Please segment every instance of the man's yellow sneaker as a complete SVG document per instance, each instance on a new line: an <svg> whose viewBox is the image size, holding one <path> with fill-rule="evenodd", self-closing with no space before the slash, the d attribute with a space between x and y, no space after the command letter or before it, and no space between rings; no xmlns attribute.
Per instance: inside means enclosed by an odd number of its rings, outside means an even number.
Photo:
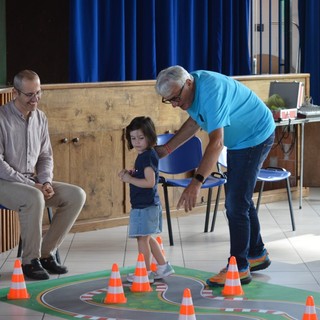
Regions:
<svg viewBox="0 0 320 320"><path fill-rule="evenodd" d="M258 257L252 258L248 257L248 259L250 266L250 271L252 272L265 269L269 267L271 263L271 261L269 258L268 253L266 249L264 249L262 254Z"/></svg>
<svg viewBox="0 0 320 320"><path fill-rule="evenodd" d="M223 287L225 283L226 279L227 272L227 268L223 268L219 273L220 274L215 275L210 278L206 280L206 282L209 286L216 287ZM239 271L239 276L241 284L247 284L251 282L252 278L251 274L250 273L250 269L248 268L248 269L243 271Z"/></svg>

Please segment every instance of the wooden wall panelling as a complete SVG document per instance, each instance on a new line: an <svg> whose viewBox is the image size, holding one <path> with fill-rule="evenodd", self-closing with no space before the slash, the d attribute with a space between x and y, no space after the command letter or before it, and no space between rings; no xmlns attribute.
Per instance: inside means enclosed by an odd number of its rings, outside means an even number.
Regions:
<svg viewBox="0 0 320 320"><path fill-rule="evenodd" d="M55 164L54 175L56 180L74 183L83 187L87 193L87 201L84 209L74 227L73 231L82 231L121 225L128 223L128 215L130 208L128 186L120 182L116 174L124 167L130 168L133 164L135 157L134 151L128 152L123 135L124 129L134 117L144 115L150 116L155 123L158 134L169 131L173 132L179 128L188 117L187 113L171 106L162 104L154 88L155 80L140 81L69 84L42 85L43 95L39 106L47 115L49 122L49 129L53 147ZM287 74L285 75L270 75L235 77L257 93L260 98L267 100L270 81L304 81L307 95L309 91L309 74ZM175 208L182 191L175 188L169 192L171 206L175 214ZM207 190L202 190L198 202L198 206L193 212L205 210ZM201 131L199 135L203 142L203 149L207 145L208 134ZM298 154L293 167L289 168L293 173L299 160ZM163 197L161 187L159 185L159 194ZM79 138L79 142L71 142L75 138ZM68 139L66 143L61 142L64 138ZM299 154L299 145L295 151ZM277 154L280 166L280 155ZM223 195L221 203L223 206ZM180 210L179 214L184 212Z"/></svg>
<svg viewBox="0 0 320 320"><path fill-rule="evenodd" d="M55 179L70 182L82 186L87 193L87 200L84 208L73 230L99 228L111 225L127 223L130 206L128 185L121 183L117 175L123 167L132 168L136 155L127 149L123 135L124 129L134 117L142 115L149 115L154 121L159 133L172 128L172 123L181 121L181 112L163 105L154 90L154 81L149 81L143 86L126 83L123 87L118 84L96 84L93 89L89 83L89 88L78 86L59 86L55 85L43 86L44 92L40 107L48 116L50 133L54 151L55 165ZM91 220L91 226L84 226L84 222ZM79 142L71 142L75 138L79 138ZM61 143L66 138L69 142Z"/></svg>
<svg viewBox="0 0 320 320"><path fill-rule="evenodd" d="M124 211L123 209L124 205L123 201L124 197L123 186L117 175L122 168L123 158L123 153L122 130L116 130L107 132L99 131L83 132L78 134L79 142L73 142L70 146L70 182L76 185L83 186L87 194L87 199L86 204L79 218L80 219L93 219L97 218L110 219L119 217Z"/></svg>
<svg viewBox="0 0 320 320"><path fill-rule="evenodd" d="M70 127L75 128L79 131L83 132L100 130L105 133L111 130L123 130L134 117L142 115L150 116L155 123L158 134L168 131L175 132L187 118L187 114L176 108L162 104L161 100L154 90L155 81L137 81L130 82L66 85L45 85L44 89L48 96L44 95L41 102L42 107L47 114L49 119L50 132L55 132L55 128L65 130ZM268 96L269 85L271 78L267 76L255 77L235 77L256 92L264 101ZM131 168L136 156L134 152L127 149L124 140L122 140L122 159L117 160L114 168L115 176L113 182L117 189L119 182L116 175L122 167ZM126 223L130 209L129 186L120 183L118 194L123 194L122 205L116 216L120 219L125 216ZM175 208L182 191L175 188L168 191L173 214L177 213ZM282 76L273 76L271 80L303 81L308 87L308 77L304 75L288 75L285 80ZM84 221L89 217L93 219L92 209L87 204L80 218ZM199 206L204 205L207 197L207 190L202 190L198 202ZM201 131L199 135L202 139L204 149L207 143L207 133ZM92 187L88 187L86 181L79 181L80 185L84 184L87 192L92 193ZM117 218L112 216L105 218L113 223ZM100 212L95 219L105 220ZM159 193L163 198L163 193L159 185ZM78 163L72 171L77 172ZM47 105L48 101L55 104ZM111 201L108 205L114 205ZM213 192L215 198L216 190ZM104 193L104 189L99 190Z"/></svg>
<svg viewBox="0 0 320 320"><path fill-rule="evenodd" d="M3 105L12 100L12 91L10 90L11 91L1 93L0 96L0 106Z"/></svg>
<svg viewBox="0 0 320 320"><path fill-rule="evenodd" d="M304 185L312 187L320 187L320 176L319 172L320 164L320 156L319 152L320 140L320 123L314 122L316 123L309 123L305 125L305 133L304 166Z"/></svg>
<svg viewBox="0 0 320 320"><path fill-rule="evenodd" d="M63 88L53 85L45 85L40 107L45 111L50 120L49 124L51 133L55 132L56 128L60 131L68 131L70 127L76 128L77 131L96 130L107 130L124 129L135 116L146 115L154 118L155 125L170 126L174 123L181 123L181 112L170 107L162 104L160 99L154 91L154 82L149 81L147 85L134 85L119 83L118 86L109 86L106 82L104 88L101 83L95 87L81 88L72 86Z"/></svg>
<svg viewBox="0 0 320 320"><path fill-rule="evenodd" d="M0 232L1 230L0 239L0 252L4 252L13 248L17 245L18 245L20 236L20 226L17 212L11 210L1 209L0 212Z"/></svg>
<svg viewBox="0 0 320 320"><path fill-rule="evenodd" d="M54 180L65 182L69 182L69 174L70 154L69 150L70 136L70 132L62 132L60 133L54 133L50 134L50 137L53 150L54 164Z"/></svg>
<svg viewBox="0 0 320 320"><path fill-rule="evenodd" d="M83 187L87 195L86 203L78 219L79 221L85 219L109 219L118 217L120 212L124 212L124 190L122 184L118 179L117 174L123 166L123 153L122 130L108 131L68 132L61 134L52 134L51 138L54 151L54 159L55 163L54 174L54 179L58 181L65 181Z"/></svg>

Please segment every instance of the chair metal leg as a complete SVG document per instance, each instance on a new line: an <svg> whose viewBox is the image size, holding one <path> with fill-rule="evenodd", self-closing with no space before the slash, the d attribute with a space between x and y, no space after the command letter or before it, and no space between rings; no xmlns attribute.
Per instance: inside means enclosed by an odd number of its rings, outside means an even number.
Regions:
<svg viewBox="0 0 320 320"><path fill-rule="evenodd" d="M49 223L51 224L53 216L52 208L51 207L47 207L48 217Z"/></svg>
<svg viewBox="0 0 320 320"><path fill-rule="evenodd" d="M47 207L48 217L49 223L51 224L53 216L52 208L51 207ZM18 248L17 257L20 258L22 254L22 240L20 236L20 238ZM56 259L59 264L61 263L60 257L58 249L56 251Z"/></svg>
<svg viewBox="0 0 320 320"><path fill-rule="evenodd" d="M174 244L172 230L171 218L170 209L169 203L168 190L167 186L163 184L164 197L165 203L166 216L168 229L169 240L170 246L173 246Z"/></svg>
<svg viewBox="0 0 320 320"><path fill-rule="evenodd" d="M20 258L22 254L22 240L20 236L19 242L17 256L17 258Z"/></svg>
<svg viewBox="0 0 320 320"><path fill-rule="evenodd" d="M291 220L292 226L292 230L295 231L295 223L293 210L292 205L292 201L291 190L289 178L287 178L286 181L287 190L288 200L289 207Z"/></svg>
<svg viewBox="0 0 320 320"><path fill-rule="evenodd" d="M262 194L264 187L264 181L261 181L261 183L258 197L256 207L256 211L258 215L261 200Z"/></svg>
<svg viewBox="0 0 320 320"><path fill-rule="evenodd" d="M205 222L204 231L205 233L208 232L208 228L210 216L211 205L212 193L212 188L210 188L208 189L207 204L206 211Z"/></svg>
<svg viewBox="0 0 320 320"><path fill-rule="evenodd" d="M214 230L216 219L217 214L219 205L220 197L222 186L219 186L217 191L217 195L216 198L214 211L211 225L210 232L213 232Z"/></svg>

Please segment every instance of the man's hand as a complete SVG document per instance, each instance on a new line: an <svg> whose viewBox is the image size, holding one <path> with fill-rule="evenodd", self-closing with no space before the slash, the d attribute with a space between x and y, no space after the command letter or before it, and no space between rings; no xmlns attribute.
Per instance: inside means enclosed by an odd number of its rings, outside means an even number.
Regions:
<svg viewBox="0 0 320 320"><path fill-rule="evenodd" d="M189 185L183 192L179 200L177 206L178 211L182 205L182 207L184 207L185 212L191 211L194 207L195 207L197 198L200 192L201 187L201 183L193 179L191 183Z"/></svg>
<svg viewBox="0 0 320 320"><path fill-rule="evenodd" d="M38 189L43 193L44 197L46 200L52 198L52 197L55 193L51 184L49 183L45 183L44 185L37 183L36 182L35 187Z"/></svg>

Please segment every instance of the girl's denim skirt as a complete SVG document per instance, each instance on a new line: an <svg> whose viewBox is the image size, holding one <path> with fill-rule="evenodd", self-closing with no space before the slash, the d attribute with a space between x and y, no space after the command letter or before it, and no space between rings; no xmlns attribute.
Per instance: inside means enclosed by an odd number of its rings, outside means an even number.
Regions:
<svg viewBox="0 0 320 320"><path fill-rule="evenodd" d="M159 205L151 206L146 208L140 209L131 209L130 213L129 232L129 237L134 238L140 236L145 236L154 234L158 234L162 232L162 207L160 203Z"/></svg>

